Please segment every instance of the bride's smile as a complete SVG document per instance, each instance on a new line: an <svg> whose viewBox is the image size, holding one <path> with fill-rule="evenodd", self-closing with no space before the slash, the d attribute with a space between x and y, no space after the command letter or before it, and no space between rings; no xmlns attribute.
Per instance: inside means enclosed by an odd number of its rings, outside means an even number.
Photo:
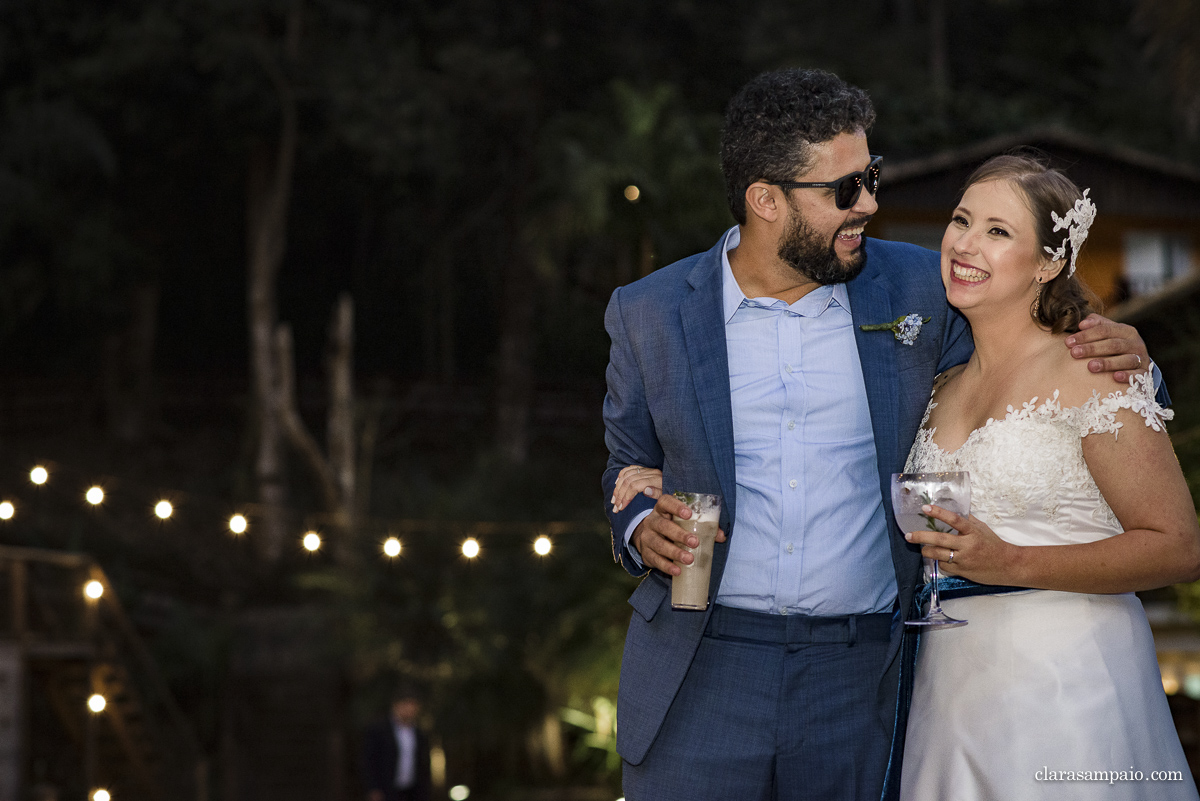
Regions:
<svg viewBox="0 0 1200 801"><path fill-rule="evenodd" d="M989 317L995 312L1020 314L1028 318L1028 309L1037 291L1039 276L1044 281L1054 276L1062 265L1049 262L1041 252L1033 215L1018 189L1007 180L990 180L969 187L953 213L942 240L942 274L949 301L977 325L980 312L987 308Z"/></svg>

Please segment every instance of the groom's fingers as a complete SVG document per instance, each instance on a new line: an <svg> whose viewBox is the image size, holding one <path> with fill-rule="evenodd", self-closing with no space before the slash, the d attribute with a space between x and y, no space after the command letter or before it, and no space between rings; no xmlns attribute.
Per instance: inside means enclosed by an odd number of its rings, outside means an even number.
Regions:
<svg viewBox="0 0 1200 801"><path fill-rule="evenodd" d="M1091 372L1098 373L1105 372L1114 373L1114 379L1123 383L1127 381L1129 376L1148 368L1150 360L1144 342L1135 328L1126 324L1114 322L1097 314L1092 314L1080 323L1080 331L1067 337L1064 342L1075 359L1089 359L1088 367Z"/></svg>
<svg viewBox="0 0 1200 801"><path fill-rule="evenodd" d="M688 532L676 525L670 516L675 515L685 518L691 517L691 510L679 499L671 495L664 495L658 499L653 511L638 526L631 539L646 565L673 576L679 574L681 570L677 563L690 564L695 558L680 546L697 547L698 539L694 533Z"/></svg>

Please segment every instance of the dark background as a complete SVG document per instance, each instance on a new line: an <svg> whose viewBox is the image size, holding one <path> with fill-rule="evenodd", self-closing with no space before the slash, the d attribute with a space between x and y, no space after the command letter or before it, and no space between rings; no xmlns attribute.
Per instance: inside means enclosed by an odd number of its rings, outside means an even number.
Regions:
<svg viewBox="0 0 1200 801"><path fill-rule="evenodd" d="M231 752L264 735L233 712L238 661L259 610L299 609L330 621L335 727L344 734L346 793L353 793L354 732L381 710L394 682L413 679L427 690L427 722L444 737L449 782L496 794L531 785L617 785L603 699L613 699L631 579L611 563L598 486L605 457L599 413L607 353L602 314L612 288L711 244L729 224L715 150L724 103L757 72L787 66L821 66L870 91L879 113L870 146L893 162L1033 125L1055 124L1192 165L1200 165L1200 13L1191 0L979 0L867 0L852 5L807 1L479 0L388 2L382 0L7 0L0 13L0 491L19 511L0 531L5 543L89 552L107 571L195 728L215 775L230 774ZM324 436L326 332L339 293L355 299L354 365L359 426L374 426L358 476L368 489L363 517L341 535L347 552L306 554L294 543L270 559L254 544L256 411L251 387L246 294L256 172L277 165L286 108L295 108L295 142L277 287L278 318L294 330L300 412L320 442ZM290 458L287 519L296 539L328 513L302 460ZM538 560L528 542L548 520L563 524L551 556ZM539 738L550 720L561 726L567 751L558 764ZM470 564L456 552L462 536L483 530L484 556ZM399 531L406 551L395 563L378 557L379 540ZM111 495L103 510L83 509L82 490L99 481ZM239 509L252 517L246 538L230 538L224 521ZM176 501L177 516L161 524L146 512L159 496ZM25 476L35 462L51 467L52 482L35 492ZM239 794L229 777L216 793Z"/></svg>

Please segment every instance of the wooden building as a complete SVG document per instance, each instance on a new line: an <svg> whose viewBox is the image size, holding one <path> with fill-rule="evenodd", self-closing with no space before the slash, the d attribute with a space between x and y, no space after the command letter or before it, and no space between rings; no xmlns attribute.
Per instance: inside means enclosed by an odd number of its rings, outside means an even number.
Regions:
<svg viewBox="0 0 1200 801"><path fill-rule="evenodd" d="M1129 298L1156 293L1164 286L1193 273L1200 265L1200 170L1181 163L1104 143L1060 128L1041 128L1001 136L923 158L898 162L885 161L879 197L880 208L869 233L883 239L905 241L937 249L963 185L970 173L987 158L1024 147L1033 147L1046 155L1082 188L1088 188L1099 212L1078 262L1079 273L1109 308Z"/></svg>

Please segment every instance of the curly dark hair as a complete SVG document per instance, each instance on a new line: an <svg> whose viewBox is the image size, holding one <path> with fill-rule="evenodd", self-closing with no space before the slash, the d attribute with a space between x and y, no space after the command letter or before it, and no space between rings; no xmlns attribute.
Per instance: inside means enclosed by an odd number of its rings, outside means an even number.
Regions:
<svg viewBox="0 0 1200 801"><path fill-rule="evenodd" d="M1064 216L1083 195L1078 186L1059 170L1051 168L1045 155L1033 149L1021 149L988 160L974 171L963 186L963 193L974 184L997 180L1009 180L1018 190L1034 217L1040 256L1045 254L1044 246L1054 250L1063 244L1065 232L1055 232L1051 212ZM1042 286L1036 315L1031 307L1031 315L1038 324L1056 334L1078 332L1080 321L1094 311L1100 310L1101 304L1094 292L1076 275L1069 276L1065 267L1057 276ZM1067 241L1066 260L1071 258L1073 246Z"/></svg>
<svg viewBox="0 0 1200 801"><path fill-rule="evenodd" d="M869 97L863 90L848 84L832 73L814 69L788 69L761 74L741 88L728 105L721 140L721 162L730 210L739 224L746 224L745 193L750 184L760 180L792 181L811 165L812 145L828 141L842 133L867 132L874 123L875 113Z"/></svg>

